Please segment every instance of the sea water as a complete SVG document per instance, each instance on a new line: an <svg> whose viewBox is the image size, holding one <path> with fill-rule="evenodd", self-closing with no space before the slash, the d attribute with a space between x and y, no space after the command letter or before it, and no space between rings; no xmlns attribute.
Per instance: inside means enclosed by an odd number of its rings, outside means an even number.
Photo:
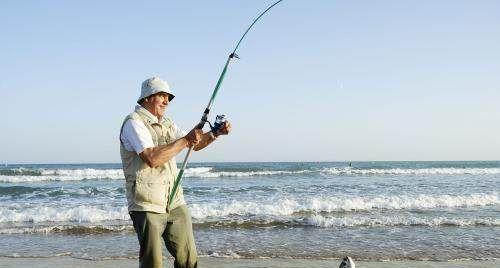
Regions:
<svg viewBox="0 0 500 268"><path fill-rule="evenodd" d="M428 260L495 259L500 256L500 201L498 195L500 188L500 161L477 162L351 162L227 163L190 163L185 173L183 184L185 197L193 219L195 237L199 254L205 256L243 258L278 257L291 258L337 258L348 254L356 259L377 260ZM0 167L0 257L43 257L67 255L72 257L94 259L135 258L138 254L138 243L126 207L124 179L120 164L32 164L28 165L7 165Z"/></svg>

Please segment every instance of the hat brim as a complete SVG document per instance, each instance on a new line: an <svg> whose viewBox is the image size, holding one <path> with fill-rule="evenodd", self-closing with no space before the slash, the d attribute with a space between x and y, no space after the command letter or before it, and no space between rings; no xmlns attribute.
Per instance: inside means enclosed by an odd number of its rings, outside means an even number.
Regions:
<svg viewBox="0 0 500 268"><path fill-rule="evenodd" d="M162 91L155 93L148 96L140 99L136 101L139 105L141 101L146 98L159 93L167 93L169 96L169 102L173 100L175 97L175 95L174 94L163 91Z"/></svg>

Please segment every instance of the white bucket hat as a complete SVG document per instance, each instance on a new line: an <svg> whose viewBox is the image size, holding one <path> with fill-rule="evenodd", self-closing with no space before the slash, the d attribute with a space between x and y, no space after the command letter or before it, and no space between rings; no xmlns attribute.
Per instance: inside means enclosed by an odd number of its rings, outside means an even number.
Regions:
<svg viewBox="0 0 500 268"><path fill-rule="evenodd" d="M167 82L158 77L153 77L148 79L147 79L142 83L140 96L137 102L145 98L160 92L164 92L168 94L169 94L169 101L171 101L175 96L171 90L170 87Z"/></svg>

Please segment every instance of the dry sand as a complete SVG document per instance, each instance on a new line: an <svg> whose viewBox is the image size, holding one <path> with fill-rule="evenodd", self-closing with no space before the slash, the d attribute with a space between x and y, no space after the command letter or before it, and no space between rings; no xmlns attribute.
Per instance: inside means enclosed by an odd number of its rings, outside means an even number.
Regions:
<svg viewBox="0 0 500 268"><path fill-rule="evenodd" d="M28 267L51 268L81 268L85 267L100 268L115 268L119 267L128 268L134 268L138 267L138 262L136 259L100 260L99 261L79 259L68 257L38 258L9 258L1 257L0 262L0 268ZM338 267L339 260L317 260L295 259L241 259L219 258L210 258L204 257L199 260L199 267L220 268L241 268L246 267L253 268L274 267L291 268L308 267L327 268ZM459 261L443 262L421 261L402 261L380 262L356 262L356 268L453 268L496 268L500 267L500 261L493 260L491 261ZM171 259L165 260L164 267L173 267Z"/></svg>

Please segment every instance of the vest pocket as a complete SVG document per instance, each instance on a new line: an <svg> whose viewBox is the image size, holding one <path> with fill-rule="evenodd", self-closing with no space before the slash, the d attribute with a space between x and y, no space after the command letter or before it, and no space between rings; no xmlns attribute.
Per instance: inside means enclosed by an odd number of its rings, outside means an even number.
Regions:
<svg viewBox="0 0 500 268"><path fill-rule="evenodd" d="M157 205L166 205L166 198L164 195L165 190L161 189L166 186L161 183L140 182L136 182L134 196L135 201L138 203L151 203Z"/></svg>

